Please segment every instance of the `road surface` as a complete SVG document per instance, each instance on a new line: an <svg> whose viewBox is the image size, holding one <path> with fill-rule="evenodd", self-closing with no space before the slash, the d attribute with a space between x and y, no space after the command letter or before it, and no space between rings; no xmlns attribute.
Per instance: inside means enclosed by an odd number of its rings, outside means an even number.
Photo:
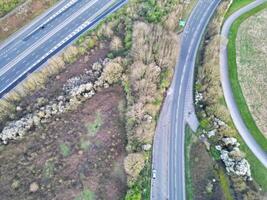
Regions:
<svg viewBox="0 0 267 200"><path fill-rule="evenodd" d="M177 64L172 84L169 90L162 109L158 123L154 140L152 168L156 170L157 177L151 181L151 200L186 200L185 183L184 146L185 126L188 119L190 119L189 115L194 115L191 109L194 105L187 105L193 103L193 99L188 99L188 97L193 98L192 92L194 67L197 53L202 36L209 21L215 10L220 2L220 0L199 0L188 21L183 33L180 54Z"/></svg>
<svg viewBox="0 0 267 200"><path fill-rule="evenodd" d="M26 78L28 74L33 72L46 62L50 58L72 42L85 31L94 27L109 14L115 11L128 1L126 0L73 0L69 1L64 1L60 3L54 8L27 27L0 46L0 99L9 91Z"/></svg>
<svg viewBox="0 0 267 200"><path fill-rule="evenodd" d="M221 36L220 57L220 68L221 80L224 96L232 118L235 126L245 142L250 149L262 164L267 168L267 154L258 144L250 133L242 119L235 101L233 95L228 72L228 66L227 43L227 39L229 34L230 28L233 23L238 17L254 8L263 3L267 0L257 0L241 9L236 12L227 19L224 24L221 32Z"/></svg>

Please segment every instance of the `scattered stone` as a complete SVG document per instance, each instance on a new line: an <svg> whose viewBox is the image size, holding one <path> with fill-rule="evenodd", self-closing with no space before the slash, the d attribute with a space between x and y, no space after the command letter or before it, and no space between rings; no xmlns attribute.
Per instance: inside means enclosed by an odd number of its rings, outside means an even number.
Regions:
<svg viewBox="0 0 267 200"><path fill-rule="evenodd" d="M148 123L152 123L153 119L153 117L151 115L147 114L146 113L143 117L143 121L147 122Z"/></svg>
<svg viewBox="0 0 267 200"><path fill-rule="evenodd" d="M109 84L108 83L104 83L104 88L109 88Z"/></svg>
<svg viewBox="0 0 267 200"><path fill-rule="evenodd" d="M43 106L48 103L48 100L43 97L39 97L41 98L37 98L36 103L36 107L40 107Z"/></svg>
<svg viewBox="0 0 267 200"><path fill-rule="evenodd" d="M142 146L142 149L145 151L149 151L151 149L152 145L150 144L146 144Z"/></svg>
<svg viewBox="0 0 267 200"><path fill-rule="evenodd" d="M30 184L30 190L29 188L30 192L32 192L33 193L38 191L39 187L40 186L36 183L38 182L34 182Z"/></svg>
<svg viewBox="0 0 267 200"><path fill-rule="evenodd" d="M41 121L39 117L35 115L34 117L33 115L33 121L36 126L39 126L40 125L40 121Z"/></svg>
<svg viewBox="0 0 267 200"><path fill-rule="evenodd" d="M93 64L92 69L95 71L101 71L103 67L99 62L97 62Z"/></svg>
<svg viewBox="0 0 267 200"><path fill-rule="evenodd" d="M19 106L17 106L16 109L17 112L21 112L22 110L23 109Z"/></svg>
<svg viewBox="0 0 267 200"><path fill-rule="evenodd" d="M223 148L219 145L216 145L215 148L216 150L221 151L222 149Z"/></svg>
<svg viewBox="0 0 267 200"><path fill-rule="evenodd" d="M225 146L229 147L230 146L238 146L241 144L237 143L237 139L232 137L228 137L226 138L222 138L222 142L223 142Z"/></svg>
<svg viewBox="0 0 267 200"><path fill-rule="evenodd" d="M210 138L216 135L216 129L213 130L208 132L207 134L208 138Z"/></svg>
<svg viewBox="0 0 267 200"><path fill-rule="evenodd" d="M34 106L35 112L32 114L28 114L20 119L16 121L12 121L7 124L0 133L0 138L3 144L7 144L8 140L14 140L23 136L27 132L35 126L46 123L51 121L51 117L64 112L71 109L72 106L75 106L88 99L95 95L96 91L101 87L108 88L109 84L103 81L102 72L104 67L111 60L106 59L102 62L98 62L93 65L92 70L87 70L86 73L76 77L70 78L67 82L63 87L64 95L59 96L53 100L49 102L46 98L42 97L37 99ZM18 106L16 109L18 111L22 111L22 108ZM29 106L28 113L31 109Z"/></svg>
<svg viewBox="0 0 267 200"><path fill-rule="evenodd" d="M214 117L213 121L215 128L218 127L218 128L221 127L226 127L227 126L226 123L219 119L220 118Z"/></svg>
<svg viewBox="0 0 267 200"><path fill-rule="evenodd" d="M218 145L215 148L220 151L221 155L221 159L224 163L225 164L226 170L229 174L231 174L244 177L247 180L252 180L251 173L250 165L248 161L244 158L244 153L240 151L239 146L240 144L238 143L236 138L231 137L227 137L222 139L222 146Z"/></svg>
<svg viewBox="0 0 267 200"><path fill-rule="evenodd" d="M197 91L196 90L195 97L195 103L196 105L202 103L200 102L204 99L203 94Z"/></svg>
<svg viewBox="0 0 267 200"><path fill-rule="evenodd" d="M206 184L206 189L207 193L211 194L213 190L213 186L212 182L209 181L207 185Z"/></svg>
<svg viewBox="0 0 267 200"><path fill-rule="evenodd" d="M18 189L20 185L20 181L18 180L14 180L12 184L11 185L12 189L14 190Z"/></svg>

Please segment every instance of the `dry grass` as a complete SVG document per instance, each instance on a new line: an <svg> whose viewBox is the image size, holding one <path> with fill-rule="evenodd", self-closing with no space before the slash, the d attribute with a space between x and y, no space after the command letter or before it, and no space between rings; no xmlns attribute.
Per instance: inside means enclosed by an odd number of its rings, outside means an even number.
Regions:
<svg viewBox="0 0 267 200"><path fill-rule="evenodd" d="M267 94L267 83L265 80L267 76L267 62L266 58L267 50L267 29L266 25L267 19L267 12L266 10L254 16L253 16L248 19L240 26L236 42L237 54L237 61L238 77L241 88L247 104L252 115L258 127L267 138L267 126L266 122L267 116L267 102L266 98Z"/></svg>
<svg viewBox="0 0 267 200"><path fill-rule="evenodd" d="M24 3L16 8L15 7L24 1L17 1L16 0L17 4L11 7L8 11L12 10L13 11L7 14L6 13L8 12L2 12L0 8L0 16L4 14L6 14L7 15L1 18L0 19L0 41L4 40L12 34L28 23L37 16L41 14L50 7L54 5L58 0L28 0L28 1ZM0 6L2 0L0 0ZM6 1L6 0L4 0L4 4ZM7 1L8 3L10 0Z"/></svg>

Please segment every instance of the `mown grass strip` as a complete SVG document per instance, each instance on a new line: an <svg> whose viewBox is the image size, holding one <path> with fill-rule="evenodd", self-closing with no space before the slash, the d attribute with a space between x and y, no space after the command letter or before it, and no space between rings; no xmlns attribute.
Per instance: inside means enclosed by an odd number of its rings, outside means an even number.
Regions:
<svg viewBox="0 0 267 200"><path fill-rule="evenodd" d="M234 97L241 115L246 125L250 132L257 142L263 149L265 151L267 151L267 141L266 139L258 128L251 114L247 105L240 86L238 79L237 65L236 60L236 39L240 25L247 19L251 16L261 11L267 7L267 3L264 3L239 17L232 25L230 31L229 35L228 50L228 54L229 76ZM254 178L261 186L263 190L267 191L267 170L254 155L249 149L246 145L240 138L241 144L241 148L246 154L249 161L251 165L252 174Z"/></svg>
<svg viewBox="0 0 267 200"><path fill-rule="evenodd" d="M230 7L229 8L225 16L225 20L227 18L236 11L250 3L254 1L252 0L234 0Z"/></svg>
<svg viewBox="0 0 267 200"><path fill-rule="evenodd" d="M229 185L230 185L228 178L227 178L225 173L223 169L221 168L219 168L218 171L219 180L221 187L223 191L224 196L226 200L233 200L233 199L230 189Z"/></svg>
<svg viewBox="0 0 267 200"><path fill-rule="evenodd" d="M193 132L192 131L189 127L190 126L186 126L185 135L185 167L186 185L186 198L189 200L193 200L193 187L191 173L191 164L190 153L192 142L192 136Z"/></svg>

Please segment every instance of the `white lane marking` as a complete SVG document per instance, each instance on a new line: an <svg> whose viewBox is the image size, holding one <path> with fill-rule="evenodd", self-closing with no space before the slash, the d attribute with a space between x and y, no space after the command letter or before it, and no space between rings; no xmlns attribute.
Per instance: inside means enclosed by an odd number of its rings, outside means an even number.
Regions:
<svg viewBox="0 0 267 200"><path fill-rule="evenodd" d="M29 34L28 33L26 37L32 34L41 27L44 26L54 19L63 12L69 8L77 2L79 1L77 0L72 0L69 2L55 13L51 16L45 21L40 25L38 26L32 31Z"/></svg>
<svg viewBox="0 0 267 200"><path fill-rule="evenodd" d="M91 23L91 18L94 18L98 16L102 11L103 10L107 9L107 8L113 4L115 0L112 0L101 9L93 16L83 24L79 27L77 28L79 29L84 28ZM29 72L23 72L25 73L21 73L20 76L19 76L5 87L5 88L0 91L1 94L5 89L9 87L17 80L27 73ZM33 67L31 66L35 66L38 63L42 61L45 57L46 56L42 56L41 59L40 59L28 68L27 71L28 71ZM62 40L57 46L59 45L60 47L63 43L63 42ZM70 37L71 39L72 35L68 35L70 36L67 36L64 40L69 37ZM95 27L95 25L91 27L91 28ZM119 7L122 5L121 3ZM18 72L17 70L16 75ZM118 8L118 7L119 6L115 7Z"/></svg>
<svg viewBox="0 0 267 200"><path fill-rule="evenodd" d="M16 59L13 60L2 68L0 71L0 76L1 76L5 73L12 67L22 60L22 59L28 55L35 49L41 45L48 40L48 38L52 37L54 35L58 32L64 27L72 21L77 17L81 15L88 9L98 1L99 0L94 0L92 1L80 11L75 13L64 21L64 22L57 27L52 31L47 34L43 37L41 38L39 42L34 44L25 51L17 56Z"/></svg>
<svg viewBox="0 0 267 200"><path fill-rule="evenodd" d="M181 98L182 87L181 86L184 81L185 77L185 74L186 66L188 66L189 58L189 56L192 50L193 50L192 47L193 43L200 28L200 26L198 26L197 29L198 30L194 32L193 39L191 40L187 55L186 62L185 60L184 67L182 73L181 84L179 89L178 104L177 110L179 110ZM210 4L207 9L205 13L206 16L208 13L207 11L209 10L212 5L213 4ZM176 112L175 121L177 121L178 117L178 115L181 113ZM204 16L198 25L202 24L205 18ZM176 189L176 180L175 178L174 185ZM184 149L182 148L182 153L184 157ZM177 163L175 160L174 162L174 167L175 167ZM177 147L175 144L175 152L177 151ZM184 179L184 172L183 175L182 179ZM174 157L174 160L178 159L175 157ZM184 168L184 165L181 167ZM183 190L185 190L184 187ZM176 133L175 136L176 138Z"/></svg>

